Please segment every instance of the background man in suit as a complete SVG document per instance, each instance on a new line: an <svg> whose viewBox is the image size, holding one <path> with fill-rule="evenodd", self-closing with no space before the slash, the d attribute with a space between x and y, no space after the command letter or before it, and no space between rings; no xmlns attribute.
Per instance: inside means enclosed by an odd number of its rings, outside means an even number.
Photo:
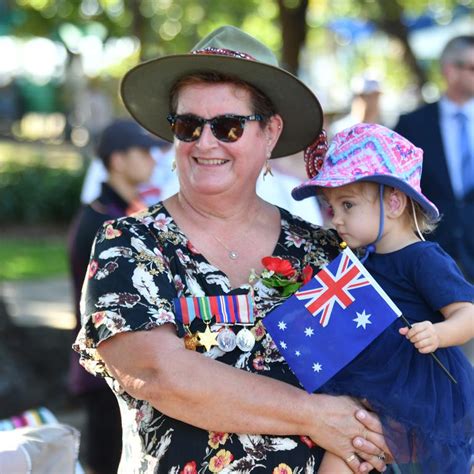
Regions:
<svg viewBox="0 0 474 474"><path fill-rule="evenodd" d="M426 105L408 114L401 116L395 130L425 151L421 185L424 194L439 208L442 215L441 221L430 239L439 242L442 247L455 258L467 278L474 282L474 87L474 35L457 36L450 40L445 47L440 58L442 73L446 83L445 93L438 102Z"/></svg>

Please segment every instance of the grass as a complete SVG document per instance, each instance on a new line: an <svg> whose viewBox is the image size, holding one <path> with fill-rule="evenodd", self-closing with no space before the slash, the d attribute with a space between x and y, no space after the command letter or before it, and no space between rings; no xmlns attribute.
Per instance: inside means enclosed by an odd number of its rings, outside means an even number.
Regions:
<svg viewBox="0 0 474 474"><path fill-rule="evenodd" d="M0 280L16 280L39 279L57 276L67 275L68 267L66 244L65 239L34 239L12 238L0 238Z"/></svg>
<svg viewBox="0 0 474 474"><path fill-rule="evenodd" d="M15 220L15 228L8 224L0 224L0 281L7 280L16 280L39 279L58 276L68 276L68 265L66 249L66 234L64 229L59 230L55 229L50 230L46 224L40 229L38 224L23 224ZM82 169L84 162L83 151L66 144L55 145L51 144L21 142L0 139L0 182L2 178L2 170L12 164L25 166L41 164L53 168L64 168L70 170ZM23 192L28 193L28 189Z"/></svg>

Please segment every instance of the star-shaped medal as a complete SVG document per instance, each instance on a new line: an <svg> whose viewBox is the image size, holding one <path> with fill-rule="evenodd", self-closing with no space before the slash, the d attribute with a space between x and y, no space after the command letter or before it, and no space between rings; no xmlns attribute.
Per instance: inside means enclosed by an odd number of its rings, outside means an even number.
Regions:
<svg viewBox="0 0 474 474"><path fill-rule="evenodd" d="M198 332L199 343L206 348L206 351L209 351L212 346L214 346L218 345L217 341L217 337L218 333L214 332L211 331L208 325L207 324L205 332Z"/></svg>

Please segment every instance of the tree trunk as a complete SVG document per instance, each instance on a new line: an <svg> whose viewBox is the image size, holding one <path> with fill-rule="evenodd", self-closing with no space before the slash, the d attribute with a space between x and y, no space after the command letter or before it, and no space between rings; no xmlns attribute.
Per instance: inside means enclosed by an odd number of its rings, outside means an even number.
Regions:
<svg viewBox="0 0 474 474"><path fill-rule="evenodd" d="M306 16L308 5L308 0L297 0L291 3L287 0L278 0L279 10L279 16L282 29L282 56L281 63L283 68L296 75L299 67L299 55L300 51L305 44L307 31Z"/></svg>
<svg viewBox="0 0 474 474"><path fill-rule="evenodd" d="M419 90L427 81L427 77L425 72L421 67L416 58L408 40L408 29L402 22L403 9L398 2L391 0L379 0L381 16L373 20L380 30L384 32L388 35L397 39L401 42L404 49L403 58L410 69L413 75ZM362 0L361 5L365 4Z"/></svg>
<svg viewBox="0 0 474 474"><path fill-rule="evenodd" d="M129 5L132 15L131 33L139 40L140 44L140 60L144 60L144 54L146 42L146 34L147 26L145 23L145 18L142 14L140 10L140 0L131 0Z"/></svg>

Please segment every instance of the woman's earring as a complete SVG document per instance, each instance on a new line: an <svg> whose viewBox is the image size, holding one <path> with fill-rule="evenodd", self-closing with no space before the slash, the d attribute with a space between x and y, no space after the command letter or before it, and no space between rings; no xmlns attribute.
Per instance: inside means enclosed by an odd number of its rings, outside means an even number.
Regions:
<svg viewBox="0 0 474 474"><path fill-rule="evenodd" d="M273 175L271 166L268 159L265 163L265 169L263 173L263 180L269 173L272 177ZM271 156L271 151L270 154Z"/></svg>
<svg viewBox="0 0 474 474"><path fill-rule="evenodd" d="M174 158L171 165L171 171L173 171L173 173L176 169L176 161Z"/></svg>

